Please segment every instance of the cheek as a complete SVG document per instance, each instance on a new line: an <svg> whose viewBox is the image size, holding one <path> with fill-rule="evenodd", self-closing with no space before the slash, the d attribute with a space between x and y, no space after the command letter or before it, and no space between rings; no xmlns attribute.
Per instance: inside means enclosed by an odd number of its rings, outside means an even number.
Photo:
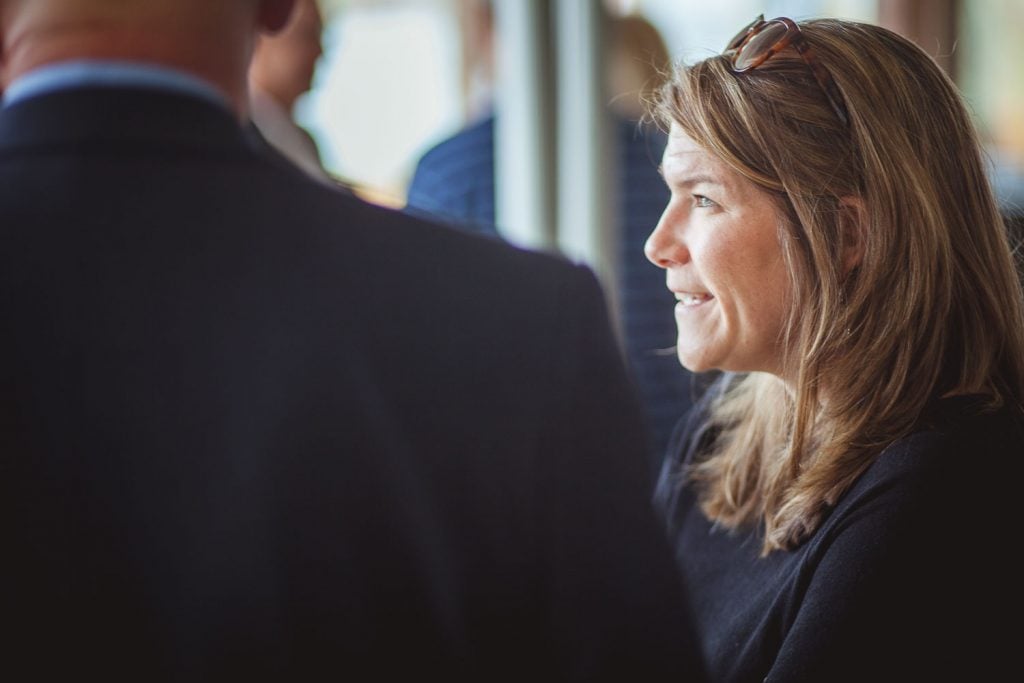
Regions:
<svg viewBox="0 0 1024 683"><path fill-rule="evenodd" d="M748 331L752 337L767 343L778 339L783 329L789 308L791 284L780 254L779 259L753 264L740 276L743 289L740 316L748 325Z"/></svg>
<svg viewBox="0 0 1024 683"><path fill-rule="evenodd" d="M737 239L731 235L720 235L701 244L699 257L695 258L704 284L710 288L715 296L727 304L736 304L736 297L745 297L745 293L757 279L757 272L761 267L753 257L747 252L749 248L742 239Z"/></svg>
<svg viewBox="0 0 1024 683"><path fill-rule="evenodd" d="M731 239L722 239L709 247L705 255L705 260L718 295L725 310L740 318L740 322L755 323L760 327L780 325L788 305L790 286L788 274L777 239L772 232L759 239L750 239L751 235L744 235Z"/></svg>

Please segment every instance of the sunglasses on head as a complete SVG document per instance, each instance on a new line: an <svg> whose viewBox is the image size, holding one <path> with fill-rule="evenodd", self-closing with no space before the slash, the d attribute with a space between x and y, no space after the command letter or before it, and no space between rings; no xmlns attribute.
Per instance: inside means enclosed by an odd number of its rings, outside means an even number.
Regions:
<svg viewBox="0 0 1024 683"><path fill-rule="evenodd" d="M817 59L814 52L796 23L789 18L781 17L766 21L761 14L757 19L740 31L728 44L723 54L728 60L732 70L736 73L743 73L758 68L773 56L789 47L794 48L810 69L821 87L838 118L845 126L849 126L849 117L841 95L831 75Z"/></svg>

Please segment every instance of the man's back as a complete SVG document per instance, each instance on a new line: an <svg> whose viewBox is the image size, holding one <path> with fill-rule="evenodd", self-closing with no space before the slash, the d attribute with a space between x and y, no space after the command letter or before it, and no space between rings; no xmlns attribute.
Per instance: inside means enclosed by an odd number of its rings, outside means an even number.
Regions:
<svg viewBox="0 0 1024 683"><path fill-rule="evenodd" d="M614 118L617 156L613 167L620 196L617 221L617 238L614 257L619 273L617 284L622 320L622 341L646 418L654 473L659 467L674 426L691 406L690 374L681 368L672 350L676 341L676 326L670 310L676 301L665 286L663 273L645 258L642 247L668 202L670 194L657 168L666 142L665 134L653 127L618 117ZM490 116L440 142L425 153L417 165L409 190L407 213L431 217L481 233L496 234L494 154L495 117Z"/></svg>
<svg viewBox="0 0 1024 683"><path fill-rule="evenodd" d="M596 285L588 273L545 257L423 224L336 194L257 153L229 114L196 99L137 89L78 89L31 98L0 113L0 312L8 327L2 338L0 425L7 549L2 594L5 616L18 632L8 643L13 669L30 666L41 677L64 666L142 678L218 678L441 670L454 677L574 679L685 671L692 656L669 554L649 512L641 428L613 347Z"/></svg>

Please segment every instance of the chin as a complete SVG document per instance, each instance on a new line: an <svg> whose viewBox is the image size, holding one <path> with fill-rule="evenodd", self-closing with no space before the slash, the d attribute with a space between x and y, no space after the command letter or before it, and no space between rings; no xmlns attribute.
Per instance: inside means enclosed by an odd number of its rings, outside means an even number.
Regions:
<svg viewBox="0 0 1024 683"><path fill-rule="evenodd" d="M715 369L718 369L710 363L704 358L699 355L688 353L685 351L677 348L677 358L681 366L690 372L699 373Z"/></svg>

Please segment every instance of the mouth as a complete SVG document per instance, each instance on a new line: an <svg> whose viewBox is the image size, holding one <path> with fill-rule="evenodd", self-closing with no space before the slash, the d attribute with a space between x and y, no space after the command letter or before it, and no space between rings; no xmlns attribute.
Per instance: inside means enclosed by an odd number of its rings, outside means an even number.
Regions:
<svg viewBox="0 0 1024 683"><path fill-rule="evenodd" d="M707 293L683 292L674 292L676 298L683 307L694 307L709 301L715 297Z"/></svg>

